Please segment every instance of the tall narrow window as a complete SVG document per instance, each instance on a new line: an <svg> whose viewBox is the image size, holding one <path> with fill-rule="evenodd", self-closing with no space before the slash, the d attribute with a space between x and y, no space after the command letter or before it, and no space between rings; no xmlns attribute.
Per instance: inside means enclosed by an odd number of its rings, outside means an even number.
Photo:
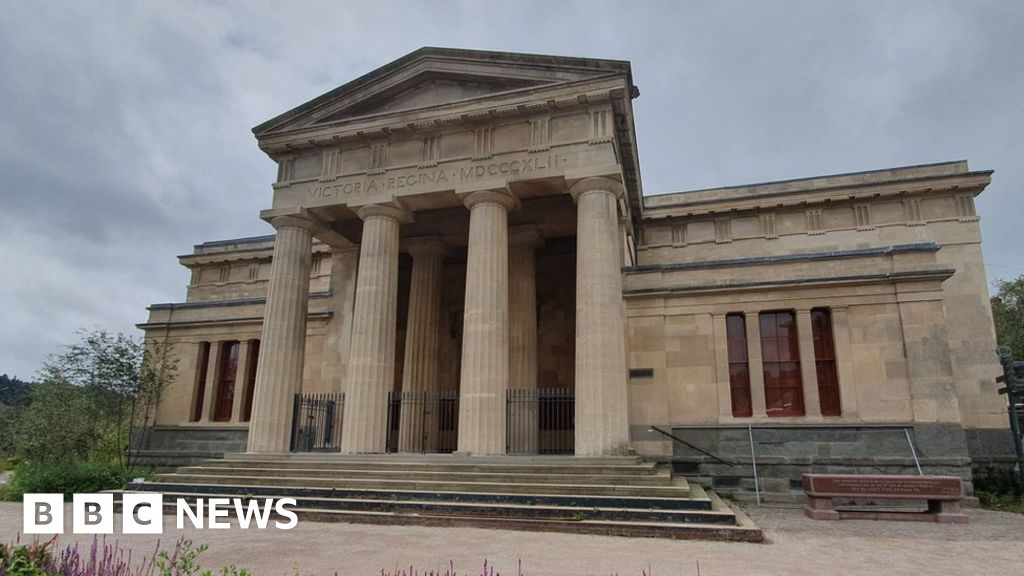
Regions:
<svg viewBox="0 0 1024 576"><path fill-rule="evenodd" d="M734 417L748 417L752 415L752 408L746 333L745 318L743 314L727 314L726 319L726 327L728 346L729 375L732 413Z"/></svg>
<svg viewBox="0 0 1024 576"><path fill-rule="evenodd" d="M195 390L190 421L195 422L199 421L202 417L206 383L210 352L210 342L201 342L199 345L197 367L195 379Z"/></svg>
<svg viewBox="0 0 1024 576"><path fill-rule="evenodd" d="M831 314L827 308L811 309L811 318L818 386L821 412L823 416L839 416L841 412L835 357Z"/></svg>
<svg viewBox="0 0 1024 576"><path fill-rule="evenodd" d="M255 387L257 366L260 349L260 340L252 340L250 343L250 351L248 361L247 379L245 393L245 403L242 417L242 421L247 422L251 420L252 409Z"/></svg>
<svg viewBox="0 0 1024 576"><path fill-rule="evenodd" d="M801 416L805 413L803 399L795 315L793 311L762 312L759 316L765 390L766 412L767 416Z"/></svg>
<svg viewBox="0 0 1024 576"><path fill-rule="evenodd" d="M239 349L239 342L225 342L222 346L219 360L217 386L215 397L213 420L219 422L230 421L232 413Z"/></svg>

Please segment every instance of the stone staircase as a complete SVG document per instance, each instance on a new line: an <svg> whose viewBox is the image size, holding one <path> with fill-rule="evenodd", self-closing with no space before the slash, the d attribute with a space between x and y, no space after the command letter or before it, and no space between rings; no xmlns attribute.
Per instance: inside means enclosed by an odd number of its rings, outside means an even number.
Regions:
<svg viewBox="0 0 1024 576"><path fill-rule="evenodd" d="M446 455L385 455L343 456L336 454L295 454L266 456L232 453L223 459L209 460L156 476L153 480L129 486L129 491L161 492L166 499L222 496L296 498L298 518L306 520L477 527L675 538L762 541L762 531L742 512L732 509L716 495L671 474L670 469L632 457L602 458L551 457L470 457Z"/></svg>

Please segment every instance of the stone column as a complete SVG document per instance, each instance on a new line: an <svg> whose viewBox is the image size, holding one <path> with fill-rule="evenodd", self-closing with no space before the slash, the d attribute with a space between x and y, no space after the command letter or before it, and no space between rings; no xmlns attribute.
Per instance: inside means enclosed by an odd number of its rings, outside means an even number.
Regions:
<svg viewBox="0 0 1024 576"><path fill-rule="evenodd" d="M397 309L399 230L400 224L412 220L407 212L396 207L385 205L368 205L359 209L358 213L364 222L357 275L356 288L341 447L342 453L382 453L386 451L387 396L394 383Z"/></svg>
<svg viewBox="0 0 1024 576"><path fill-rule="evenodd" d="M246 339L240 341L239 346L239 352L236 370L235 391L233 399L231 422L236 423L241 422L242 417L245 404L245 398L248 391L247 386L250 376L250 357L252 346L250 340Z"/></svg>
<svg viewBox="0 0 1024 576"><path fill-rule="evenodd" d="M766 418L766 403L763 360L760 331L760 317L757 310L744 312L746 329L748 357L748 366L751 391L752 414L753 418Z"/></svg>
<svg viewBox="0 0 1024 576"><path fill-rule="evenodd" d="M313 222L297 216L279 216L271 219L270 223L277 229L261 339L261 352L258 362L251 421L249 427L248 452L286 452L290 449L294 396L301 388L303 372L312 246Z"/></svg>
<svg viewBox="0 0 1024 576"><path fill-rule="evenodd" d="M799 349L805 416L821 418L820 400L818 386L811 314L810 309L797 309L796 314L798 343Z"/></svg>
<svg viewBox="0 0 1024 576"><path fill-rule="evenodd" d="M402 390L404 401L400 413L399 452L432 451L436 449L437 431L437 402L427 402L427 394L440 390L439 369L443 268L445 248L436 237L411 239L408 243L408 250L413 260L405 345Z"/></svg>
<svg viewBox="0 0 1024 576"><path fill-rule="evenodd" d="M629 446L628 405L624 311L622 296L621 263L621 244L619 236L618 200L624 192L620 182L605 178L588 178L576 183L570 190L577 205L576 347L575 362L575 453L579 456L611 455L625 453Z"/></svg>
<svg viewBox="0 0 1024 576"><path fill-rule="evenodd" d="M509 244L509 363L509 388L515 390L537 390L537 317L535 267L535 250L544 243L541 237L533 227L520 227L510 231ZM536 401L516 403L514 415L515 421L509 424L511 437L508 441L511 453L536 454L538 446L538 405Z"/></svg>
<svg viewBox="0 0 1024 576"><path fill-rule="evenodd" d="M505 190L486 190L471 193L463 199L470 212L470 221L464 318L459 410L458 452L487 455L505 454L506 450L506 396L509 378L508 273L508 242L507 211L517 205L517 199Z"/></svg>
<svg viewBox="0 0 1024 576"><path fill-rule="evenodd" d="M214 408L213 405L218 384L218 373L220 365L220 357L223 346L220 341L215 341L210 343L210 347L206 373L203 377L205 378L205 383L199 422L207 423L212 421L212 417Z"/></svg>

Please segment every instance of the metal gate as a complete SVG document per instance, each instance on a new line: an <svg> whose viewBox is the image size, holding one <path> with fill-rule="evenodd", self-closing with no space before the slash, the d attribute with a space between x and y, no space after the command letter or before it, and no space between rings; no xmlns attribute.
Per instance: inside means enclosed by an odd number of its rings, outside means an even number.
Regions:
<svg viewBox="0 0 1024 576"><path fill-rule="evenodd" d="M387 452L421 453L450 453L455 451L457 447L459 399L459 392L455 390L436 391L389 392L388 399Z"/></svg>
<svg viewBox="0 0 1024 576"><path fill-rule="evenodd" d="M297 452L328 451L339 451L344 410L344 393L296 394L294 398L293 423L291 442L291 450Z"/></svg>
<svg viewBox="0 0 1024 576"><path fill-rule="evenodd" d="M574 454L574 388L511 389L507 391L506 450L508 454Z"/></svg>

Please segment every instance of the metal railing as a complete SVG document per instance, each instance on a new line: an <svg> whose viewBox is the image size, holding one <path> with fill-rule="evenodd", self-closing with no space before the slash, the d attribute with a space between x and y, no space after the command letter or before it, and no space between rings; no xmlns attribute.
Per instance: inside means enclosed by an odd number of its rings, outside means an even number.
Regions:
<svg viewBox="0 0 1024 576"><path fill-rule="evenodd" d="M459 392L454 390L433 391L390 392L388 396L388 418L386 446L388 452L423 453L446 453L455 452L457 445L459 401Z"/></svg>
<svg viewBox="0 0 1024 576"><path fill-rule="evenodd" d="M570 388L541 388L537 389L511 389L507 391L506 416L506 452L510 454L572 454L574 450L574 390Z"/></svg>
<svg viewBox="0 0 1024 576"><path fill-rule="evenodd" d="M345 396L344 393L324 393L320 394L294 394L293 423L291 439L291 450L299 452L326 451L339 451L341 438Z"/></svg>

